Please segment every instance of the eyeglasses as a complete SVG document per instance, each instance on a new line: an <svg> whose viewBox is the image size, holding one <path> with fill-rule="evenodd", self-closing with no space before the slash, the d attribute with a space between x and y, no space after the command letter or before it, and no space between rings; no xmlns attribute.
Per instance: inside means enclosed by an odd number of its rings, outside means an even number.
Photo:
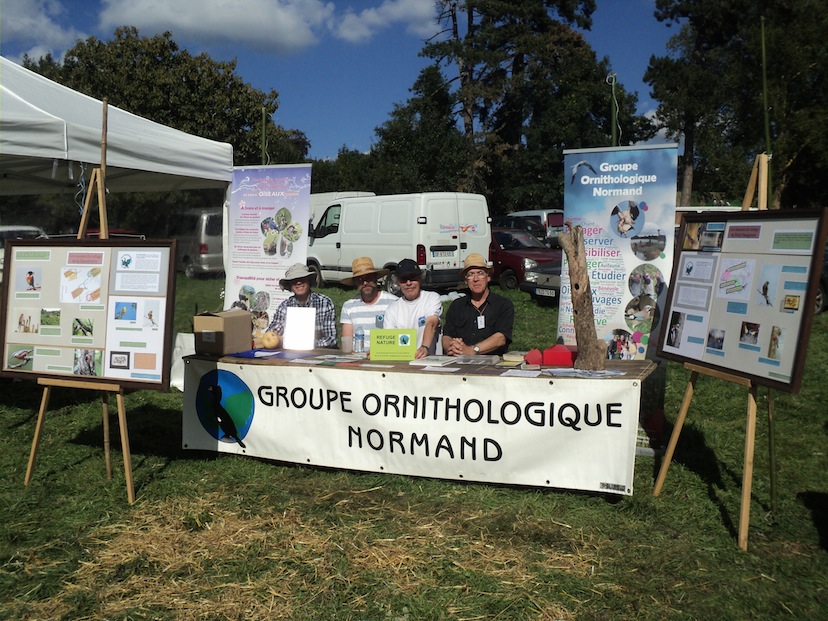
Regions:
<svg viewBox="0 0 828 621"><path fill-rule="evenodd" d="M480 270L471 271L467 272L466 276L466 280L482 279L488 276L487 272Z"/></svg>
<svg viewBox="0 0 828 621"><path fill-rule="evenodd" d="M398 282L400 283L417 282L420 280L418 276L399 276L398 278Z"/></svg>
<svg viewBox="0 0 828 621"><path fill-rule="evenodd" d="M354 278L354 281L357 286L361 286L367 282L376 282L377 278L376 274L370 274L365 276L361 276Z"/></svg>

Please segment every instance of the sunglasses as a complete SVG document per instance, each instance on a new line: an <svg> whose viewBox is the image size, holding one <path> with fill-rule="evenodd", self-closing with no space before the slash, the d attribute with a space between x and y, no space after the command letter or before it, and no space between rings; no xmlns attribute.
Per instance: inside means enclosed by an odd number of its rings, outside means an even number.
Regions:
<svg viewBox="0 0 828 621"><path fill-rule="evenodd" d="M370 275L356 277L354 280L355 284L359 286L368 282L376 282L377 278L376 274L368 274Z"/></svg>

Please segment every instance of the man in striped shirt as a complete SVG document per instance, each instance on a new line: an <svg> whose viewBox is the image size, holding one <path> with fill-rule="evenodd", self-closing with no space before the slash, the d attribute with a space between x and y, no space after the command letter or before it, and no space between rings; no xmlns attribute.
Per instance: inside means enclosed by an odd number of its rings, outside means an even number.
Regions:
<svg viewBox="0 0 828 621"><path fill-rule="evenodd" d="M368 257L359 257L352 262L352 276L341 280L342 284L348 286L356 286L358 295L344 302L340 315L343 339L351 339L357 326L361 326L364 330L365 340L365 351L369 351L370 343L370 329L384 327L385 313L388 306L399 298L392 294L379 288L378 279L388 274L388 270L375 268L372 260Z"/></svg>

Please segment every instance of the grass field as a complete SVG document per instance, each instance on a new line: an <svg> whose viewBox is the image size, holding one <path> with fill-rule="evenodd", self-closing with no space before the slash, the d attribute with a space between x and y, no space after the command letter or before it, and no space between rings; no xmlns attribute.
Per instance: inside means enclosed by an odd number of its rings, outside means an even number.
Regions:
<svg viewBox="0 0 828 621"><path fill-rule="evenodd" d="M779 508L771 513L765 389L761 389L748 552L739 551L736 541L742 476L746 391L724 382L701 377L662 496L651 496L659 459L637 458L634 496L622 498L574 492L462 483L304 467L181 449L181 392L132 391L126 398L137 501L127 504L116 423L111 426L114 480L105 480L99 397L82 391L53 390L34 479L27 489L23 481L41 393L34 383L0 380L0 421L5 445L0 457L0 619L258 620L265 619L384 621L440 620L828 619L828 442L828 381L828 312L816 318L810 339L804 386L797 396L774 391ZM524 293L511 292L517 315L515 350L552 344L556 310L535 306ZM181 279L177 288L175 330L187 332L193 311L220 308L221 281ZM669 363L665 398L669 430L678 410L688 376L682 366ZM351 292L331 287L325 290L339 305Z"/></svg>

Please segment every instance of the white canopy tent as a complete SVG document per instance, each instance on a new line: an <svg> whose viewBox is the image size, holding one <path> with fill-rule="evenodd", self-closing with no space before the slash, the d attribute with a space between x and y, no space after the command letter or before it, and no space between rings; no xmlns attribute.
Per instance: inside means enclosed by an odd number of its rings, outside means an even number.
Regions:
<svg viewBox="0 0 828 621"><path fill-rule="evenodd" d="M88 181L93 168L100 166L103 116L103 103L45 78L0 56L0 195L17 195L76 192L81 174ZM144 191L164 191L209 188L226 188L232 178L233 154L231 145L194 136L148 120L112 106L107 106L106 189L113 192Z"/></svg>

